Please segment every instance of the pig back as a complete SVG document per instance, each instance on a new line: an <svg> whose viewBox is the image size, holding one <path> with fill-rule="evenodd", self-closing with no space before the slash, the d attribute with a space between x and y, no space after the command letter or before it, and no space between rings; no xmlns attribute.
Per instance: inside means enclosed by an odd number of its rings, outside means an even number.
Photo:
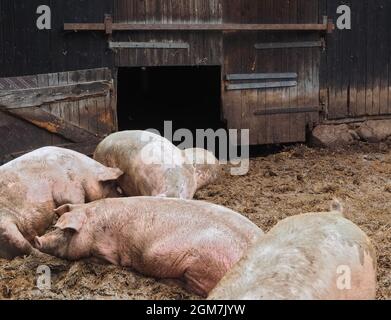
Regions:
<svg viewBox="0 0 391 320"><path fill-rule="evenodd" d="M119 168L126 173L119 180L120 185L124 192L128 196L161 196L180 198L192 198L196 190L196 184L193 166L185 164L185 158L179 149L166 139L155 134L145 131L125 131L113 134L100 143L94 155L94 159L107 166Z"/></svg>
<svg viewBox="0 0 391 320"><path fill-rule="evenodd" d="M268 234L257 241L243 258L223 279L210 295L209 299L215 300L224 299L301 299L374 299L376 292L376 255L373 247L368 237L356 225L337 214L307 214L286 219L278 224ZM352 276L351 290L342 290L338 286L343 268L347 268Z"/></svg>
<svg viewBox="0 0 391 320"><path fill-rule="evenodd" d="M262 230L248 219L236 212L224 207L201 201L188 200L169 198L145 197L133 197L129 198L107 199L84 205L78 206L80 208L85 208L93 224L106 224L122 230L123 236L140 233L139 241L143 243L158 241L166 236L171 237L183 233L187 238L194 234L194 239L203 231L219 230L222 231L215 234L210 231L210 238L219 238L225 235L234 239L243 241L247 243L252 243L260 236L264 234Z"/></svg>

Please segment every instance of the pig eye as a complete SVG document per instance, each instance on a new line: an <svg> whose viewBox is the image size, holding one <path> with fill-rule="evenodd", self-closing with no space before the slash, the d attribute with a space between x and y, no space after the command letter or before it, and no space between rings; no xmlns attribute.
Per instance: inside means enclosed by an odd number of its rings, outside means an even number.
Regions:
<svg viewBox="0 0 391 320"><path fill-rule="evenodd" d="M118 185L116 189L117 191L120 195L124 195L124 193L122 189L121 189Z"/></svg>

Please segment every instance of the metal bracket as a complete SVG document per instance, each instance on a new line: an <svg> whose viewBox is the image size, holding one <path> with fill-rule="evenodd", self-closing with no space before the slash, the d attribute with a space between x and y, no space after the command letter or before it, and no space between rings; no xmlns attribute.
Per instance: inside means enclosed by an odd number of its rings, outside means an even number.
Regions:
<svg viewBox="0 0 391 320"><path fill-rule="evenodd" d="M115 42L109 41L109 48L112 49L185 49L189 50L191 46L187 43L181 42Z"/></svg>
<svg viewBox="0 0 391 320"><path fill-rule="evenodd" d="M105 32L107 35L111 35L113 32L113 20L111 15L107 14L106 13L104 20Z"/></svg>
<svg viewBox="0 0 391 320"><path fill-rule="evenodd" d="M280 79L297 79L298 76L297 73L254 73L252 74L227 74L226 76L226 80L230 81L247 80L259 80Z"/></svg>
<svg viewBox="0 0 391 320"><path fill-rule="evenodd" d="M333 32L335 29L335 24L334 24L332 19L330 19L326 16L323 16L323 24L327 26L326 30L328 34L334 33Z"/></svg>
<svg viewBox="0 0 391 320"><path fill-rule="evenodd" d="M282 81L278 82L272 82L254 83L250 83L230 84L226 85L226 90L239 90L260 89L277 88L288 87L292 87L297 86L297 81Z"/></svg>

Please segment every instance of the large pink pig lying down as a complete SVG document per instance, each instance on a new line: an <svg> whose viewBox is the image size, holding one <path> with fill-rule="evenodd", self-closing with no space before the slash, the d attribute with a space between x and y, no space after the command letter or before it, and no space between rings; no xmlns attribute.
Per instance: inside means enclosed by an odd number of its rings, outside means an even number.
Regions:
<svg viewBox="0 0 391 320"><path fill-rule="evenodd" d="M43 234L52 223L55 215L53 210L61 205L69 203L81 203L98 200L110 196L117 196L115 183L112 183L123 173L118 169L108 168L81 154L72 151L54 147L46 147L30 153L0 167L0 258L12 259L17 256L31 253L33 249L34 237Z"/></svg>
<svg viewBox="0 0 391 320"><path fill-rule="evenodd" d="M376 294L376 253L368 237L355 225L342 216L342 208L339 204L335 204L332 213L311 213L290 218L281 222L265 236L260 239L249 251L246 255L223 279L210 295L209 299L220 300L240 299L245 300L297 299L302 300L339 300L374 299Z"/></svg>
<svg viewBox="0 0 391 320"><path fill-rule="evenodd" d="M180 150L165 138L147 131L123 131L111 135L99 144L94 155L95 160L107 166L120 169L125 173L118 181L126 196L154 196L187 199L192 199L196 191L217 179L221 171L218 161L211 153L200 149L189 149L185 151Z"/></svg>
<svg viewBox="0 0 391 320"><path fill-rule="evenodd" d="M56 230L35 240L36 246L42 252L70 260L77 260L85 258L99 258L116 265L132 268L145 275L163 279L181 279L186 289L205 297L233 265L239 261L248 248L263 232L255 225L239 214L223 207L203 202L176 199L143 197L130 198L108 199L85 205L66 205L56 210L60 217L56 226Z"/></svg>

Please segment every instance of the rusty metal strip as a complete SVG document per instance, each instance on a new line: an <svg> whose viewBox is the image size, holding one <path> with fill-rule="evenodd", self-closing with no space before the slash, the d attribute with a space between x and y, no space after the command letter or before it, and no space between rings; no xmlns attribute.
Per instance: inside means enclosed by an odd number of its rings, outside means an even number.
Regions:
<svg viewBox="0 0 391 320"><path fill-rule="evenodd" d="M281 81L279 82L272 82L252 83L228 84L226 87L226 90L240 90L259 89L277 88L288 87L292 87L297 85L297 81Z"/></svg>
<svg viewBox="0 0 391 320"><path fill-rule="evenodd" d="M189 43L177 42L111 42L110 40L109 44L109 48L112 49L185 49L189 50L191 48L190 47Z"/></svg>
<svg viewBox="0 0 391 320"><path fill-rule="evenodd" d="M258 116L267 115L286 114L305 113L320 112L322 108L318 107L295 107L293 108L275 108L271 109L259 110L254 112L254 115Z"/></svg>
<svg viewBox="0 0 391 320"><path fill-rule="evenodd" d="M252 74L227 74L226 76L226 80L230 81L245 80L258 80L279 79L295 79L298 77L297 73L254 73Z"/></svg>
<svg viewBox="0 0 391 320"><path fill-rule="evenodd" d="M254 45L257 50L274 49L297 48L306 48L323 47L323 42L321 41L304 41L302 42L280 42L264 43L260 43Z"/></svg>

